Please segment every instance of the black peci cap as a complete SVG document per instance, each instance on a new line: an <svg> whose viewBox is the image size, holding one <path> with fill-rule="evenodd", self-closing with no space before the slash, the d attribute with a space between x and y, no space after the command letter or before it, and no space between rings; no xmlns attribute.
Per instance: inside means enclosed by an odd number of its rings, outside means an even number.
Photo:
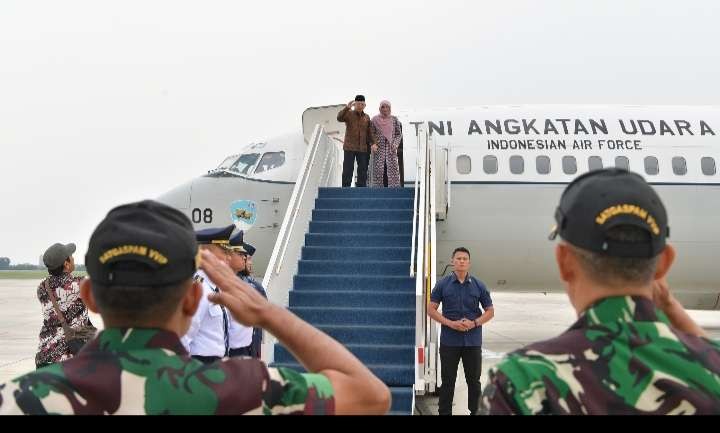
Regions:
<svg viewBox="0 0 720 433"><path fill-rule="evenodd" d="M364 95L358 95L355 97L355 101L358 102L365 102L365 98Z"/></svg>
<svg viewBox="0 0 720 433"><path fill-rule="evenodd" d="M653 258L663 250L669 231L666 210L658 194L640 175L623 170L613 169L595 170L578 177L569 184L563 193L555 213L556 225L550 236L551 241L559 234L566 242L583 249L608 256L632 258ZM611 228L624 225L635 226L648 232L647 242L629 243L608 239L606 234Z"/></svg>
<svg viewBox="0 0 720 433"><path fill-rule="evenodd" d="M198 267L198 249L192 225L189 219L179 211L166 205L150 200L118 206L110 211L92 234L85 260L88 273L93 282L106 286L120 285L129 286L160 286L178 283L191 277Z"/></svg>

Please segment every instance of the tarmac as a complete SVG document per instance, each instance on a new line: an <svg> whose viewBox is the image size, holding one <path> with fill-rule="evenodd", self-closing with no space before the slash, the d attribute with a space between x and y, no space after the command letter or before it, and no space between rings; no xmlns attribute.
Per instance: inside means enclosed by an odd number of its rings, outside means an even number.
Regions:
<svg viewBox="0 0 720 433"><path fill-rule="evenodd" d="M495 318L483 327L483 357L481 383L484 388L488 376L487 372L507 353L535 341L551 338L567 329L577 318L564 293L515 293L493 292L492 296L495 309ZM34 358L37 348L39 331L42 323L40 305L36 296L36 288L39 282L35 280L0 280L0 384L35 369ZM693 318L710 333L712 339L720 339L720 311L690 311ZM467 389L461 365L457 376L453 413L459 415L467 414ZM427 395L416 397L415 414L437 415L437 396ZM91 320L97 328L104 328L100 317L91 313Z"/></svg>

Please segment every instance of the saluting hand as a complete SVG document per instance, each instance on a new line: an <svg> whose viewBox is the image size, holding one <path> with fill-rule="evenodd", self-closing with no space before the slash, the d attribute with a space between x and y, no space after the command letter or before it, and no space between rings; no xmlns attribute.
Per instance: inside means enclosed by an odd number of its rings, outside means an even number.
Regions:
<svg viewBox="0 0 720 433"><path fill-rule="evenodd" d="M663 279L653 281L653 300L656 306L660 309L664 311L674 306L675 300L670 291L668 282L667 282L666 278L661 278Z"/></svg>
<svg viewBox="0 0 720 433"><path fill-rule="evenodd" d="M208 299L213 303L227 307L235 320L246 326L262 325L263 321L272 305L252 287L237 277L227 264L220 261L214 255L207 251L201 251L201 264L200 268L204 270L208 276L219 287L219 293L208 294Z"/></svg>
<svg viewBox="0 0 720 433"><path fill-rule="evenodd" d="M355 102L353 99L352 101L351 101L347 104L347 108L352 108L354 106Z"/></svg>

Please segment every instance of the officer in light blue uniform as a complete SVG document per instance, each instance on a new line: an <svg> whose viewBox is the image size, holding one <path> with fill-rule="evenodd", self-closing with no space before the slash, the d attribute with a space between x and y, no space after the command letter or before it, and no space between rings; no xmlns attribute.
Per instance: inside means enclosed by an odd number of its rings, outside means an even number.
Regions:
<svg viewBox="0 0 720 433"><path fill-rule="evenodd" d="M181 340L192 357L204 363L211 363L230 355L231 343L231 329L235 322L224 306L210 303L207 298L210 293L218 291L217 287L201 269L195 275L195 279L201 281L203 286L203 292L198 309L193 318L189 330ZM201 249L208 250L220 260L229 263L232 252L229 245L229 240L235 228L234 224L226 227L205 229L196 232L196 239ZM247 347L251 343L251 331L247 340Z"/></svg>
<svg viewBox="0 0 720 433"><path fill-rule="evenodd" d="M251 275L251 271L250 267L252 258L256 250L252 245L244 242L244 234L241 230L237 235L233 236L230 240L230 247L238 254L243 254L246 259L244 265L238 272L238 276L257 290L263 296L267 299L267 294L261 283L254 279ZM249 350L249 355L256 358L261 358L261 347L263 336L262 328L255 327L252 333L252 341Z"/></svg>

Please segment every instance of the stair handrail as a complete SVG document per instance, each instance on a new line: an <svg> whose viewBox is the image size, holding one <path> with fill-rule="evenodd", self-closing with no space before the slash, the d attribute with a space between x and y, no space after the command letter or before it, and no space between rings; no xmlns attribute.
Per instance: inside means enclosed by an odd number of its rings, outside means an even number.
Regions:
<svg viewBox="0 0 720 433"><path fill-rule="evenodd" d="M437 261L437 231L436 227L438 214L437 209L439 198L443 207L448 205L443 191L437 191L438 182L447 182L447 154L438 154L434 139L422 126L418 127L416 194L416 204L414 208L414 215L418 228L413 230L417 243L413 245L413 255L415 259L413 268L416 285L416 333L415 394L422 394L435 391L438 385L439 339L439 326L427 314L431 292L436 283L437 275L435 268Z"/></svg>
<svg viewBox="0 0 720 433"><path fill-rule="evenodd" d="M416 316L415 349L417 358L415 364L415 383L414 388L416 393L424 394L426 390L428 342L427 299L426 293L428 260L427 250L429 245L428 216L429 209L428 182L429 161L428 136L425 128L422 124L417 131L416 185L415 192L414 222L413 245L412 255L414 259L411 274L415 279Z"/></svg>
<svg viewBox="0 0 720 433"><path fill-rule="evenodd" d="M435 287L437 280L437 273L435 268L437 261L437 232L436 228L438 212L437 201L438 164L436 148L434 138L430 137L428 141L429 166L428 173L429 197L428 216L429 220L428 229L429 234L428 247L429 251L426 252L428 256L428 265L426 269L426 305L429 305L431 290ZM426 357L426 379L428 390L433 392L437 388L438 376L439 341L438 336L439 324L435 322L426 314L426 339L425 343L430 355ZM443 213L445 208L444 199L443 200Z"/></svg>
<svg viewBox="0 0 720 433"><path fill-rule="evenodd" d="M414 187L413 219L413 224L411 254L410 277L415 277L416 273L415 265L417 252L416 249L416 237L418 233L418 215L423 215L418 212L418 201L420 193L420 182L422 174L421 169L420 154L421 156L420 143L421 131L419 127L417 136L416 159L416 173Z"/></svg>
<svg viewBox="0 0 720 433"><path fill-rule="evenodd" d="M303 163L292 193L263 281L269 298L275 304L287 306L293 277L297 270L298 257L304 242L304 236L309 225L315 200L320 187L333 187L341 185L340 168L340 146L326 135L323 127L319 123L315 128L311 139L305 153ZM264 361L272 362L274 338L265 333L264 346L262 352Z"/></svg>
<svg viewBox="0 0 720 433"><path fill-rule="evenodd" d="M429 287L432 288L435 286L437 278L435 270L435 265L437 262L436 234L437 214L437 180L437 154L433 136L430 137L428 145L429 149L429 155L430 161L428 173L428 183L430 186L429 220L429 250L430 264L427 270L430 281Z"/></svg>

